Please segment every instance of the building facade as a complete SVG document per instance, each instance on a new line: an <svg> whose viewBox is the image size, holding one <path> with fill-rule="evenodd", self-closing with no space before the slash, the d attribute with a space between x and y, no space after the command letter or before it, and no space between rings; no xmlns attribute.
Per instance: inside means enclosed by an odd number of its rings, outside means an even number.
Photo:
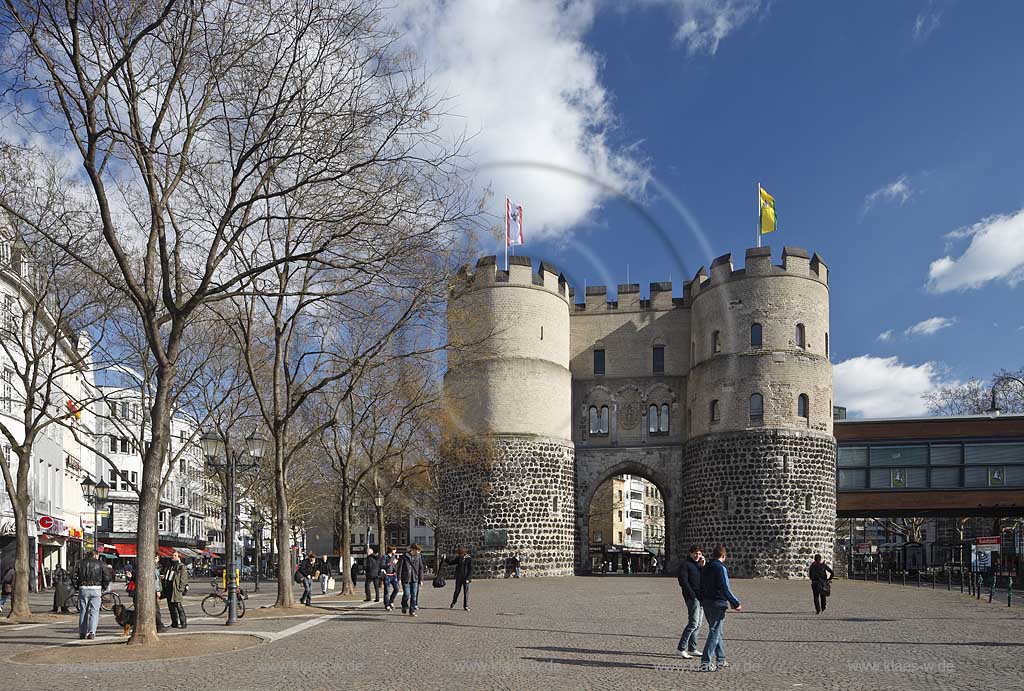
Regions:
<svg viewBox="0 0 1024 691"><path fill-rule="evenodd" d="M744 269L734 269L730 254L715 259L708 272L702 267L676 298L671 283L652 283L645 299L638 284L619 285L613 298L605 286L588 286L581 302L555 268L541 262L535 274L530 258L512 256L506 272L490 256L456 276L449 302L449 338L455 349L445 379L447 410L439 543L468 545L478 553L484 571L499 575L508 556L518 553L526 575L556 575L591 571L589 506L604 481L623 474L649 479L664 502L664 552L673 563L691 542L728 545L731 571L742 576L803 577L811 554L829 553L834 536L836 443L832 435L832 376L829 358L828 270L821 258L796 248L785 248L779 266L772 263L770 247L747 249Z"/></svg>

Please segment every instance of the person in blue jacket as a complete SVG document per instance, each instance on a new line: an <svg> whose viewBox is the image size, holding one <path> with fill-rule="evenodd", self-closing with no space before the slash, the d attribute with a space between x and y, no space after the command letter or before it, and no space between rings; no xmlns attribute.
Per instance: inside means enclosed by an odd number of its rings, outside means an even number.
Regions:
<svg viewBox="0 0 1024 691"><path fill-rule="evenodd" d="M725 546L717 545L712 552L712 558L706 565L701 574L701 603L709 628L708 634L701 658L700 671L713 671L728 666L722 641L723 637L724 621L727 610L731 607L738 612L742 611L740 602L730 589L728 571L724 564L727 553ZM715 664L711 660L711 654L715 654Z"/></svg>

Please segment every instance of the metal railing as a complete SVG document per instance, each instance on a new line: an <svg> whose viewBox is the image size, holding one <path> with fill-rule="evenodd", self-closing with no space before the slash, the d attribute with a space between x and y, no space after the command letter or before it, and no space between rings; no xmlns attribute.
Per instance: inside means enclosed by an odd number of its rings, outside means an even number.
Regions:
<svg viewBox="0 0 1024 691"><path fill-rule="evenodd" d="M937 569L908 570L879 568L852 574L849 580L858 580L914 587L924 587L932 589L958 590L978 600L987 597L989 604L1005 596L1007 607L1013 606L1015 584L1020 582L1019 578L1011 574L997 574L949 568Z"/></svg>

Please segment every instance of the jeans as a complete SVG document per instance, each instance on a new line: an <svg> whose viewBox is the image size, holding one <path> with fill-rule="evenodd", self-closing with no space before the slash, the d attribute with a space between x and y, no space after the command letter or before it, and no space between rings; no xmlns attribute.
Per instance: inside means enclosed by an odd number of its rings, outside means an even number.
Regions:
<svg viewBox="0 0 1024 691"><path fill-rule="evenodd" d="M392 606L398 591L398 575L387 575L383 577L384 600L385 606ZM389 593L389 585L390 587L390 596Z"/></svg>
<svg viewBox="0 0 1024 691"><path fill-rule="evenodd" d="M468 609L469 605L468 602L469 582L465 581L461 581L456 579L455 590L453 597L452 603L453 607L457 602L461 591L463 595L463 607Z"/></svg>
<svg viewBox="0 0 1024 691"><path fill-rule="evenodd" d="M79 634L83 637L88 634L95 634L97 629L99 618L102 593L102 588L99 586L82 586L79 590Z"/></svg>
<svg viewBox="0 0 1024 691"><path fill-rule="evenodd" d="M305 576L303 579L303 593L300 599L300 604L304 604L308 605L311 604L312 580L311 576Z"/></svg>
<svg viewBox="0 0 1024 691"><path fill-rule="evenodd" d="M418 598L420 582L403 582L402 611L416 611L418 608Z"/></svg>
<svg viewBox="0 0 1024 691"><path fill-rule="evenodd" d="M697 641L699 631L703 618L703 611L700 601L694 597L694 599L686 601L688 621L683 631L677 647L679 651L685 651L690 653L694 653L698 652Z"/></svg>
<svg viewBox="0 0 1024 691"><path fill-rule="evenodd" d="M329 575L327 574L321 574L320 579L320 585L322 594L326 594L327 592L328 583Z"/></svg>
<svg viewBox="0 0 1024 691"><path fill-rule="evenodd" d="M380 597L380 578L367 575L365 578L365 599L370 600L370 587L372 582L374 590L374 601L379 601Z"/></svg>
<svg viewBox="0 0 1024 691"><path fill-rule="evenodd" d="M726 608L716 606L709 602L708 606L703 609L708 622L709 631L701 657L701 665L707 665L711 664L711 654L715 655L717 664L726 661L723 643L723 633Z"/></svg>

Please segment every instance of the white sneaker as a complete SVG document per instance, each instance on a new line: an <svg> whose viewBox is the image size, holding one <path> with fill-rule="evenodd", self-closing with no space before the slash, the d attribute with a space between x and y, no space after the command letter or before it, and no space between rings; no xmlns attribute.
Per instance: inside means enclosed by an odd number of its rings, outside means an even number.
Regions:
<svg viewBox="0 0 1024 691"><path fill-rule="evenodd" d="M693 659L694 656L688 652L684 650L677 650L676 653L679 657L681 657L685 659Z"/></svg>

